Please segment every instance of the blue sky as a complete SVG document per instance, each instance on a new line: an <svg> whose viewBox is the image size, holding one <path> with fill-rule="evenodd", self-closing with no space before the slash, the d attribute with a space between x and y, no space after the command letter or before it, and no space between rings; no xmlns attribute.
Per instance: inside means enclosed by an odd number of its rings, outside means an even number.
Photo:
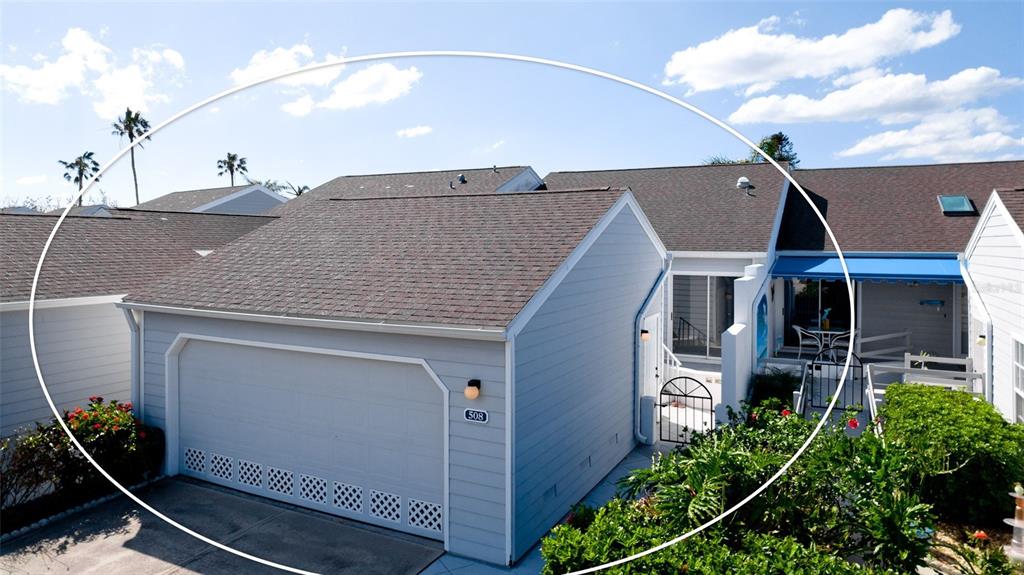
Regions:
<svg viewBox="0 0 1024 575"><path fill-rule="evenodd" d="M66 197L72 190L57 163L91 149L102 162L122 145L110 132L110 123L127 103L155 123L202 98L268 71L337 57L398 50L455 49L498 51L545 57L594 67L662 88L729 122L752 139L781 129L792 137L804 167L1024 158L1024 10L1021 3L915 3L457 4L292 4L192 3L68 5L6 2L0 6L0 147L0 200L7 204L44 196ZM694 164L716 154L745 156L743 145L706 122L656 98L604 80L528 64L470 60L413 59L346 67L339 71L256 88L197 113L162 132L137 155L142 201L174 190L228 185L214 165L228 151L247 157L251 176L313 186L345 174L529 164L543 176L547 171ZM134 203L129 165L121 161L99 185L106 195L121 206Z"/></svg>

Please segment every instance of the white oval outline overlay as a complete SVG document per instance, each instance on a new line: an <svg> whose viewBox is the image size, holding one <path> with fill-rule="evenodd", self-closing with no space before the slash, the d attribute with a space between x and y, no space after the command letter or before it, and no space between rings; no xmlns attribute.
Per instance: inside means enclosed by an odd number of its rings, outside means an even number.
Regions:
<svg viewBox="0 0 1024 575"><path fill-rule="evenodd" d="M793 176L756 145L729 125L693 105L647 85L613 74L584 66L543 58L494 52L449 50L445 51L415 51L389 52L342 58L334 61L312 64L287 72L277 74L222 91L195 104L168 118L124 148L102 166L99 172L88 181L61 214L45 243L33 277L28 310L30 347L35 371L47 403L64 431L90 464L123 494L148 511L179 530L203 542L240 557L282 570L303 575L318 575L312 572L280 564L236 550L196 532L166 516L141 500L109 475L86 451L71 432L50 396L42 375L37 353L34 329L35 300L41 268L56 233L74 205L109 168L141 142L178 120L207 105L252 87L302 73L350 64L381 60L445 57L456 58L478 58L531 63L578 72L613 81L651 94L683 108L712 123L743 142L779 171L800 193L824 227L838 255L847 288L851 313L850 333L856 330L856 320L854 290L844 255L829 225L817 207ZM711 520L677 537L642 552L601 565L572 572L565 575L582 575L603 570L652 554L682 541L718 523L762 493L789 469L808 447L828 420L842 390L852 359L854 338L850 338L840 381L829 405L810 435L787 462L763 484L746 497Z"/></svg>

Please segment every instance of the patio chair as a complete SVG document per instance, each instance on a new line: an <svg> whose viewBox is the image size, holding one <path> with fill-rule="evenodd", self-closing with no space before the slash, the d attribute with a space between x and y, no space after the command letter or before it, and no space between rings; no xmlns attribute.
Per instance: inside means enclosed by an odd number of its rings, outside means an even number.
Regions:
<svg viewBox="0 0 1024 575"><path fill-rule="evenodd" d="M824 343L822 335L814 333L802 327L795 325L792 326L798 336L799 346L798 359L801 359L802 355L802 350L805 341L812 342L817 346L817 351L819 352L823 349Z"/></svg>
<svg viewBox="0 0 1024 575"><path fill-rule="evenodd" d="M829 334L828 346L831 350L831 358L833 361L837 361L837 352L845 353L848 342L852 334L848 329L847 331L837 333ZM845 339L846 343L842 343Z"/></svg>

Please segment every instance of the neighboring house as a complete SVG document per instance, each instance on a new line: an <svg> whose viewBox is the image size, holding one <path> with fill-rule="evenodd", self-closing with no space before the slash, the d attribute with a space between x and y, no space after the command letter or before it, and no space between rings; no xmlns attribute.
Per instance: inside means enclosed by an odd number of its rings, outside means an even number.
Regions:
<svg viewBox="0 0 1024 575"><path fill-rule="evenodd" d="M1024 188L996 189L989 198L964 253L964 274L970 294L970 327L967 345L976 370L986 373L989 394L995 406L1011 421L1024 422L1024 230ZM1017 172L1018 179L1024 179L1024 172Z"/></svg>
<svg viewBox="0 0 1024 575"><path fill-rule="evenodd" d="M72 206L68 213L69 216L107 217L110 217L116 208L104 205L90 205L86 206ZM60 215L64 212L65 208L61 207L45 212L49 215Z"/></svg>
<svg viewBox="0 0 1024 575"><path fill-rule="evenodd" d="M286 215L312 201L334 199L380 198L435 195L472 195L535 190L544 183L530 166L496 166L489 168L480 168L461 170L432 171L340 176L273 210L272 215Z"/></svg>
<svg viewBox="0 0 1024 575"><path fill-rule="evenodd" d="M143 362L141 414L148 423L165 428L168 444L166 470L329 513L444 541L448 551L497 564L510 564L526 552L634 447L640 322L661 311L660 290L669 258L631 192L609 189L560 193L403 194L397 197L305 201L287 215L167 278L128 294L123 305L146 323L134 349Z"/></svg>
<svg viewBox="0 0 1024 575"><path fill-rule="evenodd" d="M274 208L286 203L288 199L257 184L250 185L173 192L139 204L127 209L179 212L190 212L245 215L266 215Z"/></svg>
<svg viewBox="0 0 1024 575"><path fill-rule="evenodd" d="M0 214L11 214L32 215L38 214L42 213L32 207L24 206L11 206L13 207L0 208Z"/></svg>
<svg viewBox="0 0 1024 575"><path fill-rule="evenodd" d="M123 311L113 305L121 296L190 263L274 218L150 212L131 212L131 218L119 211L115 217L67 217L54 239L41 272L36 296L35 331L40 366L50 393L59 410L86 404L89 397L95 395L127 401L134 398L131 388L132 360L130 330ZM39 215L0 215L0 334L0 436L9 436L32 424L53 417L38 383L31 356L28 334L28 301L34 273L43 247L58 217Z"/></svg>

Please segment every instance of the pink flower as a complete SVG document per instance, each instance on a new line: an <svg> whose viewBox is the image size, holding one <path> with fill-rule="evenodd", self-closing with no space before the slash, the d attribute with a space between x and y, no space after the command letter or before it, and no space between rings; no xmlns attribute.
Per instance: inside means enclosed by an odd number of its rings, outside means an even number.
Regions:
<svg viewBox="0 0 1024 575"><path fill-rule="evenodd" d="M96 423L93 425L93 429L97 429L97 430L101 428L102 426L102 424L98 423Z"/></svg>

